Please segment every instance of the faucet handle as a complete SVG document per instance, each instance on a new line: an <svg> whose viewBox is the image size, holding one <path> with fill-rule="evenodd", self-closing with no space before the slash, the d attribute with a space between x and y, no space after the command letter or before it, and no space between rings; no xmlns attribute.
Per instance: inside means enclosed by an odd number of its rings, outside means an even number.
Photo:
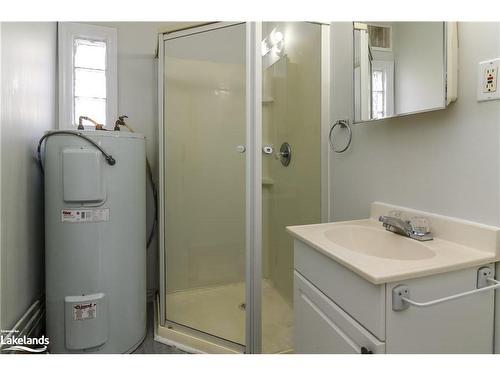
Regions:
<svg viewBox="0 0 500 375"><path fill-rule="evenodd" d="M409 219L409 222L412 227L413 231L418 234L426 234L431 233L431 228L430 221L426 217L418 216L414 216Z"/></svg>
<svg viewBox="0 0 500 375"><path fill-rule="evenodd" d="M400 210L391 210L388 214L388 216L396 218L408 223L409 223L410 219L409 215L405 212Z"/></svg>

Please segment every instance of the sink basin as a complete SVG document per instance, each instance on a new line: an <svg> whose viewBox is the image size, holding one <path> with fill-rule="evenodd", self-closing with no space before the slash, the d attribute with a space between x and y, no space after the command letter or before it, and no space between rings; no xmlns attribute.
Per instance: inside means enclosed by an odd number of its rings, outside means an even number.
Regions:
<svg viewBox="0 0 500 375"><path fill-rule="evenodd" d="M424 244L415 240L404 237L382 229L353 225L343 225L326 230L324 234L327 239L333 243L352 251L375 257L398 260L420 260L434 257L436 255L434 251Z"/></svg>
<svg viewBox="0 0 500 375"><path fill-rule="evenodd" d="M320 261L332 261L344 267L370 282L376 285L401 281L488 264L500 260L498 245L500 238L500 228L392 205L377 202L372 204L370 217L365 219L292 226L286 228L294 240L295 259L299 262L310 253ZM434 239L422 242L387 231L377 219L381 216L395 210L402 211L410 215L427 217L432 223Z"/></svg>

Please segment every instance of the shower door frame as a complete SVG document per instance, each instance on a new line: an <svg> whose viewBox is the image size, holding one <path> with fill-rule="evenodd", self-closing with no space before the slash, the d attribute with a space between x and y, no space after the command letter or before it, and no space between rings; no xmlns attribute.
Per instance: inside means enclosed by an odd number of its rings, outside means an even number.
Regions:
<svg viewBox="0 0 500 375"><path fill-rule="evenodd" d="M158 224L159 242L158 246L159 264L159 324L163 326L172 325L181 331L225 345L233 349L237 348L246 353L262 353L262 313L261 309L262 251L262 60L261 52L262 22L214 22L159 34L158 39L158 105L159 121L158 125L159 147L159 191ZM169 321L166 317L166 267L164 189L165 167L164 158L165 154L164 129L164 101L166 94L164 90L164 43L169 40L211 31L245 23L245 51L246 130L245 173L246 180L245 195L245 278L246 307L245 330L245 345L241 345L210 334ZM330 24L318 23L321 28L321 173L321 219L324 223L331 218L331 201L329 192L330 180L330 149L328 145L328 135L330 120Z"/></svg>

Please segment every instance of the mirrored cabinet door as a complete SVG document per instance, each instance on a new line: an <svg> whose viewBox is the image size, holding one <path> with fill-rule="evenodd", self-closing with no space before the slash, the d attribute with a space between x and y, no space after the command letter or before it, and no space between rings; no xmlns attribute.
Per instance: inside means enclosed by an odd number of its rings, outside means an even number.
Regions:
<svg viewBox="0 0 500 375"><path fill-rule="evenodd" d="M362 122L432 110L446 108L446 24L442 22L353 22L353 56L354 122Z"/></svg>

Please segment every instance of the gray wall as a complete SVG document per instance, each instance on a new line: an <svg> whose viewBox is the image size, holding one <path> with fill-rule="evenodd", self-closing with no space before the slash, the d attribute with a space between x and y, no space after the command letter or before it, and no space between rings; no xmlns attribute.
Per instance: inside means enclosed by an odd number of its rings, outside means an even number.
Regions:
<svg viewBox="0 0 500 375"><path fill-rule="evenodd" d="M333 220L341 220L368 217L370 203L376 200L495 225L500 225L499 157L500 101L477 103L476 96L477 62L500 56L500 23L459 23L459 62L458 101L445 110L364 124L354 125L352 146L346 153L333 155L331 159L332 176L331 185ZM349 23L335 23L332 28L333 52L332 119L351 117L352 84L350 74L345 73L351 62L351 27Z"/></svg>
<svg viewBox="0 0 500 375"><path fill-rule="evenodd" d="M44 228L43 223L43 186L35 155L37 141L45 130L56 127L56 40L56 23L5 23L1 23L1 138L1 178L0 293L0 328L9 329L20 317L34 300L42 294L44 286L43 273Z"/></svg>

